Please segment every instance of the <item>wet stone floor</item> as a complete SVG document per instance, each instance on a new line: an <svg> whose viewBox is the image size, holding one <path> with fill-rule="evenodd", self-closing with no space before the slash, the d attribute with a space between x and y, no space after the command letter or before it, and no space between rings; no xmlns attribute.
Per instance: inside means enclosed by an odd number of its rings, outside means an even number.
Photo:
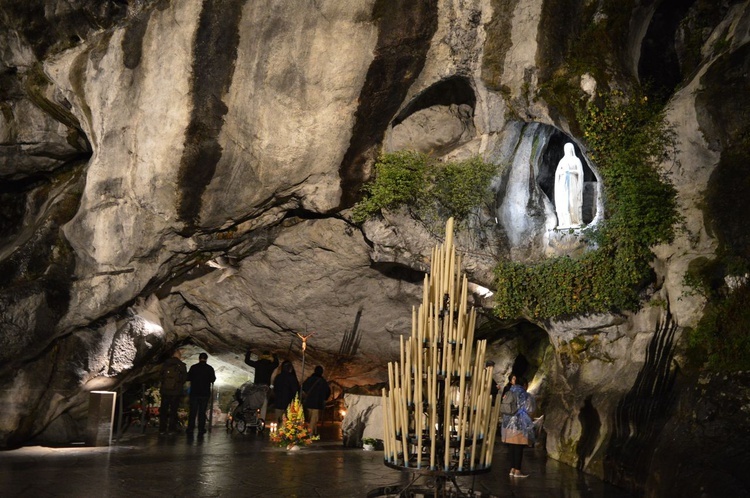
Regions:
<svg viewBox="0 0 750 498"><path fill-rule="evenodd" d="M422 476L414 483L415 473L395 470L384 465L382 452L342 447L338 425L327 425L321 429L321 440L299 451L291 452L270 445L267 435L227 433L220 427L202 437L189 438L183 434L160 436L154 431L128 433L110 447L87 447L77 445L61 448L34 446L0 452L0 497L240 497L352 497L399 496L395 491L410 485L400 496L415 498L435 496L434 485ZM523 479L509 477L505 446L496 444L491 472L471 477L459 477L456 481L463 495L449 482L442 488L445 496L501 497L630 498L631 494L548 458L541 449L526 449L524 456L524 470L530 477Z"/></svg>

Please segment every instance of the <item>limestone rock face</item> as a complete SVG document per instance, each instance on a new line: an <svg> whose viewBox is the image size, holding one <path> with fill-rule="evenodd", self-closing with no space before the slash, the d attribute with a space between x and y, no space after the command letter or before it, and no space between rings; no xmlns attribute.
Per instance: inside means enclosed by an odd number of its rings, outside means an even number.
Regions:
<svg viewBox="0 0 750 498"><path fill-rule="evenodd" d="M393 150L411 149L426 153L436 151L450 150L473 138L475 134L471 114L472 108L465 104L458 106L454 103L450 106L437 105L414 113L393 128L390 146Z"/></svg>
<svg viewBox="0 0 750 498"><path fill-rule="evenodd" d="M383 439L384 412L380 396L375 396L351 394L344 395L344 404L346 411L346 415L342 423L343 445L351 447L359 447L363 438Z"/></svg>
<svg viewBox="0 0 750 498"><path fill-rule="evenodd" d="M45 113L30 101L23 99L10 104L7 113L0 122L0 141L3 145L0 157L0 175L12 179L53 171L68 161L87 154L87 143L74 141L71 145L67 139L70 131L75 138L75 132Z"/></svg>
<svg viewBox="0 0 750 498"><path fill-rule="evenodd" d="M491 200L458 224L455 239L472 285L471 303L484 309L478 337L487 338L498 384L522 363L543 408L547 452L552 457L641 492L660 489L683 476L700 442L673 445L666 436L688 430L695 419L677 413L695 391L699 376L684 376L686 332L701 320L705 297L686 288L684 277L692 263L730 253L746 263L750 255L744 216L747 200L749 2L697 2L677 8L670 2L650 2L629 12L610 13L608 3L476 0L320 1L312 3L182 0L0 2L0 276L0 446L10 447L32 441L68 443L83 434L88 391L154 383L160 362L181 346L192 355L207 350L228 387L248 380L244 352L268 349L292 361L301 376L303 365L321 364L339 399L346 388L386 381L386 363L397 358L400 335L408 334L432 247L441 240L444 220L422 219L408 207L386 211L361 225L350 222L350 211L381 150L416 149L447 161L478 156L496 166ZM589 158L575 113L576 106L611 88L631 92L633 81L651 82L668 102L666 115L679 142L676 160L661 166L675 186L684 222L673 243L654 248L654 283L643 291L644 308L637 313L562 318L544 323L496 321L490 311L494 268L498 260L533 262L556 256L576 257L590 248L582 234L555 231L554 170L565 142L574 142L586 169L585 222L594 226L606 222L607 206L597 165ZM357 415L351 434L377 434L377 420ZM708 481L743 482L734 470L716 466ZM686 465L681 471L662 462L667 450ZM589 43L597 33L618 34L610 43ZM725 276L740 286L745 274Z"/></svg>
<svg viewBox="0 0 750 498"><path fill-rule="evenodd" d="M322 363L335 370L337 380L349 385L374 383L380 379L380 374L373 374L381 367L383 358L391 358L398 354L398 336L411 328L411 305L416 305L421 297L421 286L404 280L384 279L382 271L371 267L368 248L360 233L341 220L328 219L291 222L266 249L242 260L235 275L219 281L223 270L216 270L184 283L162 305L180 313L171 317L178 339L189 338L200 344L213 342L212 335L220 332L224 349L234 348L242 351L272 344L298 350L300 343L297 333L311 335L306 352L308 366ZM346 363L354 354L357 359L356 370Z"/></svg>
<svg viewBox="0 0 750 498"><path fill-rule="evenodd" d="M199 246L188 236L198 230L219 231L250 217L256 219L277 204L323 212L336 206L339 200L338 167L348 144L356 97L362 85L376 39L375 25L356 22L369 15L370 2L350 3L346 9L326 5L314 14L295 8L231 2L233 11L215 11L199 2L177 2L166 7L144 12L132 24L98 37L64 53L46 66L46 71L80 111L79 119L92 141L93 155L87 169L87 184L78 213L64 230L80 261L77 271L81 287L106 287L105 295L74 304L84 319L114 292L125 301L133 298L174 252L190 252ZM201 52L203 44L222 42L221 57ZM330 58L327 50L335 45L342 57ZM137 282L119 276L125 272L138 273ZM294 49L301 39L308 45L304 52ZM257 52L270 44L276 48L270 53ZM79 71L92 75L80 79Z"/></svg>

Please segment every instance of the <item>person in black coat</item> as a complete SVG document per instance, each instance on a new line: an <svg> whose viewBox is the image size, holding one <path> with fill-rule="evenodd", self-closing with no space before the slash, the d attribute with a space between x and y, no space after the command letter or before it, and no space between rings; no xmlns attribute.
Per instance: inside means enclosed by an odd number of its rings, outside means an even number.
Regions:
<svg viewBox="0 0 750 498"><path fill-rule="evenodd" d="M257 360L251 360L252 351L248 350L245 356L245 363L255 369L254 383L257 385L265 385L270 386L272 375L275 370L279 365L279 360L276 354L271 355L270 351L264 351Z"/></svg>
<svg viewBox="0 0 750 498"><path fill-rule="evenodd" d="M275 414L278 422L281 422L284 414L288 406L299 391L300 387L294 367L290 361L284 361L281 366L281 372L273 379L274 402Z"/></svg>
<svg viewBox="0 0 750 498"><path fill-rule="evenodd" d="M198 431L200 435L205 434L206 430L206 413L209 400L211 396L211 388L216 379L214 368L207 364L208 355L205 353L200 353L198 363L192 365L188 373L187 379L190 383L190 400L189 419L186 434L192 435L194 429L196 424L196 417L198 422Z"/></svg>
<svg viewBox="0 0 750 498"><path fill-rule="evenodd" d="M247 350L245 357L245 363L254 368L255 372L254 379L254 384L258 385L271 386L271 379L273 373L279 364L279 360L276 354L271 355L270 351L264 351L260 356L258 360L251 360L252 350ZM265 400L261 408L261 418L266 421L266 417L268 402L268 396L269 392L267 391Z"/></svg>
<svg viewBox="0 0 750 498"><path fill-rule="evenodd" d="M184 384L187 379L187 368L184 362L181 361L181 352L179 349L174 351L173 356L163 363L160 374L161 380L160 388L161 404L159 411L159 430L160 434L171 433L175 432L178 424L178 408L183 395Z"/></svg>
<svg viewBox="0 0 750 498"><path fill-rule="evenodd" d="M304 399L303 406L308 412L308 421L312 435L318 435L317 424L320 417L320 413L325 407L326 401L330 395L331 391L327 381L323 376L323 367L319 365L315 367L314 373L303 383L302 389Z"/></svg>

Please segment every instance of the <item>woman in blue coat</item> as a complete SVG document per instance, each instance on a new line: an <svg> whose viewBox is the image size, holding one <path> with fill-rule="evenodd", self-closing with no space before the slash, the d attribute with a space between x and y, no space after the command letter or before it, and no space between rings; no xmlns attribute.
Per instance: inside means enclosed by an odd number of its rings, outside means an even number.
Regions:
<svg viewBox="0 0 750 498"><path fill-rule="evenodd" d="M529 476L521 471L523 448L533 444L535 436L535 429L531 414L535 410L533 397L526 391L527 383L524 378L518 378L503 396L502 403L506 403L506 397L514 397L516 409L513 414L504 414L501 427L501 434L502 442L508 445L511 464L510 477L524 478Z"/></svg>

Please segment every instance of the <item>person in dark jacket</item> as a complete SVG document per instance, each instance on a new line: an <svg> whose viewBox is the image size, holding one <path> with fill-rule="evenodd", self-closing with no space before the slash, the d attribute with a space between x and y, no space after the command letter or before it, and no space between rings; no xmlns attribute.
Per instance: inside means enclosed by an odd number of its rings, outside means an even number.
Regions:
<svg viewBox="0 0 750 498"><path fill-rule="evenodd" d="M492 404L494 407L496 400L497 396L499 392L499 388L498 384L494 381L494 374L493 376L490 394L491 394ZM487 360L485 364L486 367L492 367L494 372L495 362L492 360Z"/></svg>
<svg viewBox="0 0 750 498"><path fill-rule="evenodd" d="M300 387L294 367L291 362L287 360L282 363L281 368L281 372L273 379L274 404L276 419L280 423L287 408L299 391Z"/></svg>
<svg viewBox="0 0 750 498"><path fill-rule="evenodd" d="M181 359L181 352L179 349L174 351L173 355L162 364L161 373L161 382L160 386L161 404L159 411L159 434L172 433L176 431L178 422L178 408L183 395L184 384L187 379L187 369L185 364Z"/></svg>
<svg viewBox="0 0 750 498"><path fill-rule="evenodd" d="M270 386L273 373L279 364L279 360L276 354L271 355L270 351L264 351L257 360L251 360L252 350L247 350L245 357L245 363L254 368L255 372L254 379L254 384L261 385ZM266 421L266 417L268 402L268 395L271 392L267 392L266 398L261 408L261 418Z"/></svg>
<svg viewBox="0 0 750 498"><path fill-rule="evenodd" d="M255 369L255 374L254 383L257 385L271 385L272 374L279 365L279 360L276 354L271 355L270 351L264 351L257 360L251 360L252 351L248 350L245 356L245 363Z"/></svg>
<svg viewBox="0 0 750 498"><path fill-rule="evenodd" d="M209 400L211 396L211 388L216 379L214 368L207 364L208 355L205 353L200 353L198 363L192 365L188 373L187 379L190 383L190 400L189 419L186 434L192 435L194 429L196 424L196 417L198 422L198 433L201 435L206 433L206 413Z"/></svg>
<svg viewBox="0 0 750 498"><path fill-rule="evenodd" d="M331 391L327 381L323 376L323 366L316 366L313 374L304 381L302 388L304 399L303 406L308 412L308 421L312 435L318 435L317 424L320 417L320 413L325 407L326 401L330 395Z"/></svg>

